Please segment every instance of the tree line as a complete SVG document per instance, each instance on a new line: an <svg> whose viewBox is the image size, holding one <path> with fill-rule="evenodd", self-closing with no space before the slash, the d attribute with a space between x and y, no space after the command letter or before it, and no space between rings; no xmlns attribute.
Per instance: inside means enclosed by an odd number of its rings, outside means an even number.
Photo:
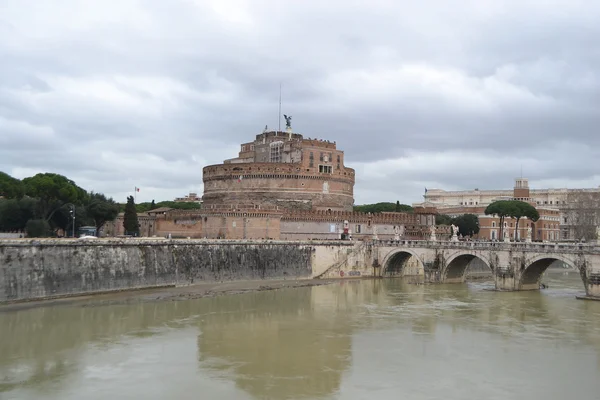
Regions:
<svg viewBox="0 0 600 400"><path fill-rule="evenodd" d="M358 205L353 207L354 211L368 213L394 212L404 212L411 213L415 211L411 205L401 204L398 200L396 203L388 202L383 202L372 204Z"/></svg>
<svg viewBox="0 0 600 400"><path fill-rule="evenodd" d="M20 180L0 171L0 231L12 232L17 231L26 232L29 237L39 237L56 236L59 231L68 232L70 236L73 228L77 231L81 226L94 226L99 233L108 221L113 221L121 211L126 214L124 223L125 231L135 235L140 230L136 214L162 207L178 209L196 209L201 208L201 204L190 202L161 201L157 203L154 201L135 204L133 196L129 196L126 203L119 203L101 193L88 192L66 177L55 173L42 173ZM75 228L73 224L73 210L75 214Z"/></svg>
<svg viewBox="0 0 600 400"><path fill-rule="evenodd" d="M95 226L98 231L104 226L106 222L114 220L119 212L119 205L111 198L107 197L102 193L88 192L66 177L58 174L50 173L42 173L20 180L0 171L0 231L25 231L29 237L39 237L56 236L59 231L75 231L82 226ZM73 210L75 214L75 225L73 228Z"/></svg>

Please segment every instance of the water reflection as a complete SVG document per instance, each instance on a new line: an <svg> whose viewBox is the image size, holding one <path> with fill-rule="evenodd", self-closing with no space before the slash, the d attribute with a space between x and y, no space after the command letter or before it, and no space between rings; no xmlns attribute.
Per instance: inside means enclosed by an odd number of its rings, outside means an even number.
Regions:
<svg viewBox="0 0 600 400"><path fill-rule="evenodd" d="M400 279L345 281L326 286L261 292L185 301L133 301L106 305L94 301L0 313L0 393L9 398L37 399L122 398L209 398L395 398L412 393L423 397L472 398L473 394L456 385L483 385L489 398L517 398L523 383L513 370L526 366L540 386L548 374L569 374L566 362L586 365L578 373L581 395L593 398L600 385L594 378L600 370L600 302L576 301L573 296L581 293L579 275L547 275L550 289L539 292L500 293L490 290L494 284L481 282L464 285L416 285ZM432 382L424 377L441 372L454 378ZM500 383L515 387L506 393ZM492 382L486 374L501 374ZM472 375L467 378L460 368ZM504 365L504 371L493 366Z"/></svg>
<svg viewBox="0 0 600 400"><path fill-rule="evenodd" d="M344 289L333 287L328 291L299 290L257 293L214 300L215 310L221 309L226 301L226 308L234 311L228 313L216 312L205 315L200 326L201 333L198 338L200 368L208 370L220 377L231 377L238 387L258 398L273 398L280 399L294 397L318 398L329 396L339 389L342 373L351 364L351 344L352 328L349 316L352 304L344 300Z"/></svg>

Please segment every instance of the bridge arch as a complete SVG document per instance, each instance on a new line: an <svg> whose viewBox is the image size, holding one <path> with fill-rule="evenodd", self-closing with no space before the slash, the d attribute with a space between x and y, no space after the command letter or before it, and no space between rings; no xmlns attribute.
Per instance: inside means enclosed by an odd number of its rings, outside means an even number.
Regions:
<svg viewBox="0 0 600 400"><path fill-rule="evenodd" d="M474 252L463 251L459 251L446 259L445 266L442 277L443 277L442 282L447 283L460 283L465 281L467 268L473 260L478 259L482 261L491 271L493 270L488 259Z"/></svg>
<svg viewBox="0 0 600 400"><path fill-rule="evenodd" d="M579 268L574 259L557 254L549 255L543 254L526 261L525 265L520 277L519 284L519 290L539 290L542 275L551 264L556 261L560 261L570 266L579 270Z"/></svg>
<svg viewBox="0 0 600 400"><path fill-rule="evenodd" d="M396 276L400 277L405 275L405 269L409 264L411 260L416 260L418 263L418 268L422 275L424 269L424 265L420 257L412 251L407 249L402 249L400 250L390 252L385 258L383 262L382 276Z"/></svg>

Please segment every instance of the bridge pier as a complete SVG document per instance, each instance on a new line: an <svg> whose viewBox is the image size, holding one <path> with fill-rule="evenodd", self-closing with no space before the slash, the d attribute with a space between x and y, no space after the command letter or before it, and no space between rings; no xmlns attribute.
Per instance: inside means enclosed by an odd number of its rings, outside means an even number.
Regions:
<svg viewBox="0 0 600 400"><path fill-rule="evenodd" d="M584 281L586 289L586 296L592 298L600 299L600 272L592 273L587 273L583 270L581 274Z"/></svg>
<svg viewBox="0 0 600 400"><path fill-rule="evenodd" d="M509 267L497 267L497 268L494 274L494 278L496 290L505 291L513 291L518 290L518 279L515 278L515 274L513 269Z"/></svg>

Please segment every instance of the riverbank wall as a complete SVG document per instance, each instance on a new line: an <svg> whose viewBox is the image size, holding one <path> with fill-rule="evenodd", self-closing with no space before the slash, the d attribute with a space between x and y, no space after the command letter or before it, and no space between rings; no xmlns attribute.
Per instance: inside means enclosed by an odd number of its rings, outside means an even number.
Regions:
<svg viewBox="0 0 600 400"><path fill-rule="evenodd" d="M295 279L308 279L332 265L346 260L354 244L340 241L323 242L249 241L223 240L101 239L88 240L57 239L22 239L0 241L0 303L31 300L173 285L179 286L203 282L216 282L242 280Z"/></svg>

